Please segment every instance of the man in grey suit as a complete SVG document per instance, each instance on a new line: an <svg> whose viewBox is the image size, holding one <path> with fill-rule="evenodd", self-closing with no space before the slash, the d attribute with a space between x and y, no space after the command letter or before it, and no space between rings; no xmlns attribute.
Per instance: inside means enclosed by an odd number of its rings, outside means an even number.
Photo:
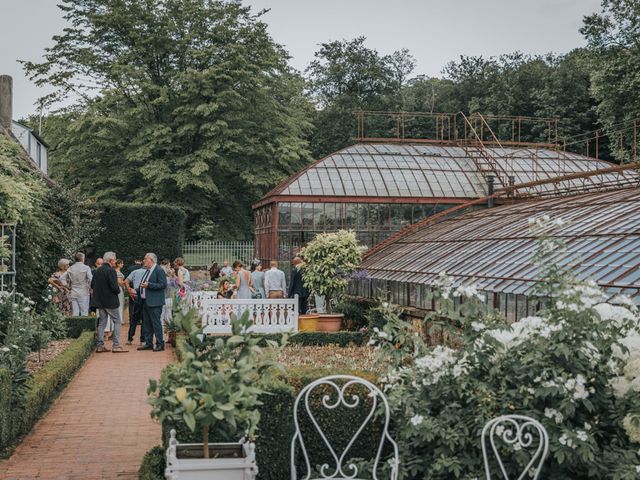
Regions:
<svg viewBox="0 0 640 480"><path fill-rule="evenodd" d="M142 309L143 322L142 329L145 340L145 344L137 348L137 350L152 350L155 352L164 351L163 327L161 319L162 309L165 303L164 291L167 286L167 279L165 271L157 265L157 256L153 253L149 253L145 255L143 263L147 271L142 278L137 293ZM154 335L156 341L155 348L153 345L153 339Z"/></svg>
<svg viewBox="0 0 640 480"><path fill-rule="evenodd" d="M69 285L71 289L70 296L72 307L72 316L86 316L89 314L90 292L90 288L93 276L90 267L84 263L85 259L84 253L79 252L74 255L75 262L63 275L61 280Z"/></svg>

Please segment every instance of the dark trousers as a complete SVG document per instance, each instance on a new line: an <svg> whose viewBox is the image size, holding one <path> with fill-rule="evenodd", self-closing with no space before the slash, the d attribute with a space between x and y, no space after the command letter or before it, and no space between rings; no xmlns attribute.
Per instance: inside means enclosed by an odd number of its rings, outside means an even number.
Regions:
<svg viewBox="0 0 640 480"><path fill-rule="evenodd" d="M161 319L162 311L162 306L154 307L147 305L146 301L142 299L142 309L143 323L142 325L143 335L145 339L145 345L149 346L153 346L153 337L155 336L157 347L164 347L163 328Z"/></svg>
<svg viewBox="0 0 640 480"><path fill-rule="evenodd" d="M308 297L299 297L299 314L306 314L308 310Z"/></svg>
<svg viewBox="0 0 640 480"><path fill-rule="evenodd" d="M140 340L141 345L145 340L143 333L142 323L142 306L141 304L130 299L129 304L129 322L130 324L128 332L128 341L132 342L135 335L136 328L139 324L141 325Z"/></svg>

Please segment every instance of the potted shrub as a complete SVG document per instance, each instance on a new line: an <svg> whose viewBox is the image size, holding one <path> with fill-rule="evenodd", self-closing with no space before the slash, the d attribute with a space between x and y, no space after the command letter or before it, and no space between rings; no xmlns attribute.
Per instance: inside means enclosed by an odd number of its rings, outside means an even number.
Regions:
<svg viewBox="0 0 640 480"><path fill-rule="evenodd" d="M356 239L355 232L342 230L334 233L320 234L300 252L305 261L302 267L305 286L316 295L324 296L326 313L320 315L318 322L318 331L339 331L343 315L334 313L334 306L337 299L345 292L351 275L359 265L361 260L361 249Z"/></svg>
<svg viewBox="0 0 640 480"><path fill-rule="evenodd" d="M258 385L274 364L260 355L259 339L255 338L248 330L252 323L247 313L232 321L232 337L209 339L202 334L196 310L191 309L179 317L182 329L187 335L182 362L168 366L163 372L160 381L150 380L148 391L153 416L163 422L170 422L179 430L200 431L201 443L179 443L173 430L167 451L166 479L194 480L206 478L212 480L250 480L255 478L257 471L255 459L253 439L259 418L258 397L262 392ZM222 443L210 443L209 438L226 441Z"/></svg>

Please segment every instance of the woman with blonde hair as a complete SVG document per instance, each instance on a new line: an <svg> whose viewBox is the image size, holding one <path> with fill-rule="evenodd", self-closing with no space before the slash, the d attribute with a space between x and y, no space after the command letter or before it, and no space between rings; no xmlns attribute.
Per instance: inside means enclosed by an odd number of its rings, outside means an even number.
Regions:
<svg viewBox="0 0 640 480"><path fill-rule="evenodd" d="M72 310L70 295L70 289L66 273L70 265L70 261L67 259L60 259L58 262L58 270L52 274L48 280L48 283L54 287L56 291L56 293L53 299L54 302L65 316L71 316Z"/></svg>

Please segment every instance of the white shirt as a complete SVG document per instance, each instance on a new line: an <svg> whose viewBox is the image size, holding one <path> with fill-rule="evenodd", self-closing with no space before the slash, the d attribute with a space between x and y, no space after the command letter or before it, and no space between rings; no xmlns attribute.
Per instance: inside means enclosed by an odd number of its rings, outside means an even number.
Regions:
<svg viewBox="0 0 640 480"><path fill-rule="evenodd" d="M221 275L229 276L233 274L233 268L230 266L226 266L221 269Z"/></svg>
<svg viewBox="0 0 640 480"><path fill-rule="evenodd" d="M264 282L264 288L267 295L272 291L282 291L285 296L286 294L286 281L284 272L280 270L275 267L273 267L266 272L265 271Z"/></svg>
<svg viewBox="0 0 640 480"><path fill-rule="evenodd" d="M144 279L144 282L148 282L148 280L155 269L157 264L154 264L148 271L148 275L146 274L142 277L141 282L143 284L142 279ZM141 288L140 295L142 299L146 299L146 290L145 288Z"/></svg>
<svg viewBox="0 0 640 480"><path fill-rule="evenodd" d="M76 262L62 275L60 279L62 283L66 283L71 287L70 298L75 299L79 299L89 297L90 293L89 291L92 279L92 275L90 267L81 262Z"/></svg>

